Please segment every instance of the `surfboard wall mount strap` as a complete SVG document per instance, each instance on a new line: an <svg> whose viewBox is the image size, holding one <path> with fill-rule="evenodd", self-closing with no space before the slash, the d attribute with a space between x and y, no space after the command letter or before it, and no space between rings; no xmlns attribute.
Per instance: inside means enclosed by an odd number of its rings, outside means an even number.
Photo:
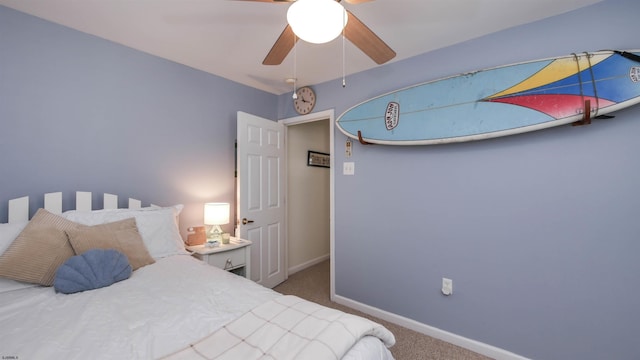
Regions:
<svg viewBox="0 0 640 360"><path fill-rule="evenodd" d="M591 124L591 101L589 100L585 100L584 105L584 115L583 119L572 123L572 126L578 126L587 125Z"/></svg>
<svg viewBox="0 0 640 360"><path fill-rule="evenodd" d="M368 142L363 139L362 134L360 130L357 131L358 137L359 142L363 145L372 145L373 143Z"/></svg>

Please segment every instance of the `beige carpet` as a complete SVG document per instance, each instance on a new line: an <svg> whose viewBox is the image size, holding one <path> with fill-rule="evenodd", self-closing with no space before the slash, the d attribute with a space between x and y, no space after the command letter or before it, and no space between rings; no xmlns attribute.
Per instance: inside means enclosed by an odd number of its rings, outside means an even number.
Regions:
<svg viewBox="0 0 640 360"><path fill-rule="evenodd" d="M295 295L314 302L343 311L369 318L386 326L396 337L396 344L390 349L396 360L485 360L489 358L451 344L379 319L370 316L348 307L330 301L330 265L328 260L289 276L288 280L273 289L284 294Z"/></svg>

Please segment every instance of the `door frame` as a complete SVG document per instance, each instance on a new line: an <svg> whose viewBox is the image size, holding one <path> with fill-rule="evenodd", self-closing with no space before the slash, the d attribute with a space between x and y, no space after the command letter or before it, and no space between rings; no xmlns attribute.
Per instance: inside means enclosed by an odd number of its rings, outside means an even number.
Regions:
<svg viewBox="0 0 640 360"><path fill-rule="evenodd" d="M329 146L331 154L330 159L330 206L330 269L330 298L333 302L335 296L334 259L335 222L334 195L335 170L334 137L334 129L333 125L335 120L335 113L334 109L329 109L312 113L305 115L282 119L278 121L285 126L285 146L288 146L288 126L323 120L329 119L329 125L330 144ZM285 245L286 257L287 275L288 273L288 240ZM288 209L288 202L285 208L285 217L288 219L289 214ZM288 239L288 233L286 237Z"/></svg>

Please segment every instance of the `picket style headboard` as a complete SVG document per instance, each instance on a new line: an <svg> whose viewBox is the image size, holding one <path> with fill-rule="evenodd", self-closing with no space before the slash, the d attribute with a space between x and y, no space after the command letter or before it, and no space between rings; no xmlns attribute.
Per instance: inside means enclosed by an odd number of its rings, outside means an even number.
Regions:
<svg viewBox="0 0 640 360"><path fill-rule="evenodd" d="M8 221L9 223L29 220L29 197L25 196L20 198L9 200L8 205ZM62 214L62 192L44 194L44 208L50 212L57 214ZM88 211L92 210L92 192L77 191L76 194L76 199L75 210ZM118 209L118 195L104 193L103 209ZM132 209L141 208L141 201L135 199L129 198L128 204L128 208Z"/></svg>

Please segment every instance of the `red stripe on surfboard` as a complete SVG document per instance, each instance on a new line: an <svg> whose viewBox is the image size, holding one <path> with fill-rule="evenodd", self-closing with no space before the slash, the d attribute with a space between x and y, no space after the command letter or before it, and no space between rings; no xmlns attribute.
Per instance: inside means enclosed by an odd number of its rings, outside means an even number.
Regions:
<svg viewBox="0 0 640 360"><path fill-rule="evenodd" d="M491 99L487 99L486 101L503 103L525 107L544 113L557 119L575 115L583 112L584 108L584 102L589 99L593 107L597 106L600 108L608 107L616 103L603 99L598 100L594 97L575 95L561 95L553 94L551 95L526 95Z"/></svg>

